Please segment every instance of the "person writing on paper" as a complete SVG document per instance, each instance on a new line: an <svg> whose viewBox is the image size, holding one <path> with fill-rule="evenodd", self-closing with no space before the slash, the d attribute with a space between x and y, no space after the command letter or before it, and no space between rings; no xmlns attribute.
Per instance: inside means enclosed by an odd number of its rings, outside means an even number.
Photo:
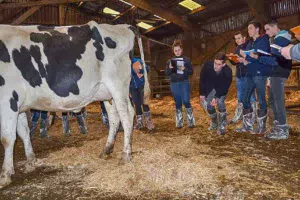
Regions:
<svg viewBox="0 0 300 200"><path fill-rule="evenodd" d="M225 134L227 121L226 117L227 115L226 110L225 99L232 81L232 71L230 67L225 63L226 59L226 55L221 52L215 56L214 61L210 61L205 63L201 71L200 76L200 101L202 102L207 101L207 111L211 120L210 126L207 130L216 130L219 135ZM216 111L216 106L218 106L218 117Z"/></svg>
<svg viewBox="0 0 300 200"><path fill-rule="evenodd" d="M152 121L150 110L149 106L144 104L143 105L144 95L144 87L145 81L144 76L143 63L141 59L133 57L131 60L132 63L131 68L131 73L130 92L135 107L136 115L136 124L134 125L134 129L138 130L143 128L144 127L143 120L143 114L145 119L145 124L148 130L152 130L154 129L154 125ZM149 71L149 69L147 65L146 66L146 70Z"/></svg>
<svg viewBox="0 0 300 200"><path fill-rule="evenodd" d="M290 45L281 49L281 51L280 51L282 56L283 56L287 59L292 59L297 61L300 62L300 43L299 43L295 45ZM295 35L295 37L296 37L299 42L300 40L300 35Z"/></svg>
<svg viewBox="0 0 300 200"><path fill-rule="evenodd" d="M184 104L186 112L188 125L191 128L195 126L195 121L190 101L190 89L189 76L193 75L193 70L190 59L183 55L183 46L180 40L175 40L172 47L175 56L167 61L166 68L166 75L170 77L171 84L170 82L171 91L173 95L176 107L176 112L175 116L176 122L176 128L183 128L183 123L182 104Z"/></svg>
<svg viewBox="0 0 300 200"><path fill-rule="evenodd" d="M266 81L271 72L271 68L266 66L257 60L249 55L253 55L253 53L249 54L245 54L241 49L240 53L242 57L241 61L246 63L248 67L248 73L246 78L246 82L245 95L243 101L243 126L236 129L236 132L241 133L249 132L252 134L264 134L266 130L267 111L266 92ZM250 49L256 52L259 50L269 53L270 51L270 44L268 35L260 35L261 29L260 23L256 22L250 22L248 25L248 32L249 36L253 39L253 43L251 44ZM252 93L256 89L258 97L259 103L259 108L257 112L257 127L256 131L253 131L253 124L254 122L252 118L253 114L252 115L253 110L251 107L250 100Z"/></svg>
<svg viewBox="0 0 300 200"><path fill-rule="evenodd" d="M243 108L243 103L242 105L243 98L245 94L246 81L247 69L247 65L243 64L243 60L240 62L234 62L231 58L229 54L229 60L231 64L236 65L236 84L238 101L238 105L235 111L235 115L232 119L230 123L235 123L242 118ZM237 45L236 49L235 50L234 55L240 57L240 50L244 50L249 49L249 45L251 45L251 41L250 40L246 41L246 36L240 31L236 33L235 32L234 38ZM251 96L251 105L254 111L256 111L256 100L255 93L254 90ZM240 60L239 57L238 60Z"/></svg>
<svg viewBox="0 0 300 200"><path fill-rule="evenodd" d="M289 127L286 122L285 96L284 87L285 83L289 77L292 67L292 61L285 58L281 55L279 51L281 47L285 47L289 45L291 41L291 36L288 31L280 29L276 20L272 19L264 26L266 33L270 37L274 37L274 44L271 45L271 52L272 56L268 56L260 55L262 56L252 55L251 57L258 59L260 63L267 65L272 67L272 72L270 76L269 95L269 103L274 114L274 118L273 127L270 132L265 135L265 138L270 139L274 139L278 140L283 139L287 139L289 136Z"/></svg>

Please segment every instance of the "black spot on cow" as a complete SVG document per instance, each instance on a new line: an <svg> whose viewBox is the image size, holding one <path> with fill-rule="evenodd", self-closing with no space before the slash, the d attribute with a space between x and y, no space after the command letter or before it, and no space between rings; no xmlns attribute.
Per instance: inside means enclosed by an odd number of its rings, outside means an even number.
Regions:
<svg viewBox="0 0 300 200"><path fill-rule="evenodd" d="M105 39L104 39L106 44L108 48L115 49L116 47L116 42L114 41L109 37L105 37Z"/></svg>
<svg viewBox="0 0 300 200"><path fill-rule="evenodd" d="M101 35L96 27L93 27L92 30L92 39L94 39L96 41L101 43L102 44L103 44L103 40Z"/></svg>
<svg viewBox="0 0 300 200"><path fill-rule="evenodd" d="M6 62L4 63L10 62L10 56L8 50L6 46L3 42L4 41L0 40L0 61Z"/></svg>
<svg viewBox="0 0 300 200"><path fill-rule="evenodd" d="M93 27L92 30L92 39L96 41L93 44L96 49L96 52L95 53L98 60L103 61L105 56L103 52L103 48L102 45L104 44L103 41L102 37L97 28L95 27Z"/></svg>
<svg viewBox="0 0 300 200"><path fill-rule="evenodd" d="M19 99L17 98L19 98L17 92L14 90L12 94L14 99L18 102Z"/></svg>
<svg viewBox="0 0 300 200"><path fill-rule="evenodd" d="M18 95L16 91L13 91L12 96L14 97L10 98L10 106L13 111L16 112L18 111L18 107L17 103L19 99L18 100Z"/></svg>
<svg viewBox="0 0 300 200"><path fill-rule="evenodd" d="M33 57L35 61L38 65L39 71L42 78L45 78L46 76L46 71L43 64L41 60L41 55L40 48L38 46L34 45L33 44L30 48L30 53L32 57Z"/></svg>
<svg viewBox="0 0 300 200"><path fill-rule="evenodd" d="M54 30L55 26L39 26L37 27L39 31L49 31Z"/></svg>
<svg viewBox="0 0 300 200"><path fill-rule="evenodd" d="M40 86L42 84L42 80L38 71L35 69L33 64L31 60L31 55L28 49L23 46L22 45L20 51L16 49L13 50L12 55L14 61L16 66L20 70L23 77L32 87Z"/></svg>
<svg viewBox="0 0 300 200"><path fill-rule="evenodd" d="M86 48L86 44L90 41L93 35L92 31L88 25L82 26L76 26L68 28L68 33L61 33L53 29L40 27L38 28L48 33L31 33L31 40L36 43L42 43L44 47L44 52L48 60L48 64L45 66L46 70L46 80L51 90L61 97L67 97L71 92L75 95L79 95L79 89L77 83L81 78L83 73L80 67L76 65L76 61L82 58L81 55L85 52ZM36 53L33 57L36 60L40 60L40 56L35 51L36 49L32 49L31 53Z"/></svg>
<svg viewBox="0 0 300 200"><path fill-rule="evenodd" d="M0 87L4 85L5 85L5 80L0 74Z"/></svg>

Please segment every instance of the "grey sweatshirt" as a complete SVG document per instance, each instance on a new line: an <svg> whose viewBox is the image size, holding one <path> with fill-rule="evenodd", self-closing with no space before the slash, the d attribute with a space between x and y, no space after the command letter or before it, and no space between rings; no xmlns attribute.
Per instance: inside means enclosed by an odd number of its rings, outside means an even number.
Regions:
<svg viewBox="0 0 300 200"><path fill-rule="evenodd" d="M297 61L300 62L300 43L296 44L298 45L293 46L290 50L291 57L292 59Z"/></svg>

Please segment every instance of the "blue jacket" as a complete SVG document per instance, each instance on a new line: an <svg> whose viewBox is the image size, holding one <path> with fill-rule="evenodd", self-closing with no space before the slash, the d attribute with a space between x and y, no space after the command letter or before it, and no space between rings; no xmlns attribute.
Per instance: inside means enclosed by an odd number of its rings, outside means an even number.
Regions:
<svg viewBox="0 0 300 200"><path fill-rule="evenodd" d="M272 56L261 56L259 57L259 61L260 63L268 65L272 67L272 72L270 76L273 77L277 77L288 78L290 74L292 67L292 61L290 60L285 59L281 54L278 49L272 48L271 47L271 52ZM285 47L289 45L291 41L291 35L287 32L289 31L282 30L275 36L274 40L274 44L275 44L281 47Z"/></svg>
<svg viewBox="0 0 300 200"><path fill-rule="evenodd" d="M137 58L132 58L131 63L131 77L130 88L137 88L144 87L145 81L144 75L140 78L138 77L133 68L133 63L136 63L134 62L139 61L143 66L143 63L141 59ZM144 74L144 70L142 69L140 69L139 73ZM149 69L147 65L146 64L146 69L148 73L149 71Z"/></svg>
<svg viewBox="0 0 300 200"><path fill-rule="evenodd" d="M263 64L257 59L255 59L247 55L246 58L246 60L250 63L247 65L248 69L248 76L270 76L270 75L272 71L271 67L269 65ZM268 35L263 34L254 41L251 43L253 44L248 46L251 48L247 50L252 50L253 48L256 52L259 49L266 52L270 53L270 44Z"/></svg>

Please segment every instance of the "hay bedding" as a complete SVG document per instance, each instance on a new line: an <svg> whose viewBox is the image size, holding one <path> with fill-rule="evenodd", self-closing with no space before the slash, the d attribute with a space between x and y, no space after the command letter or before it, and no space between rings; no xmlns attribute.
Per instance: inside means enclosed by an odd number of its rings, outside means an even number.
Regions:
<svg viewBox="0 0 300 200"><path fill-rule="evenodd" d="M61 133L61 122L57 122L49 132L54 141L47 141L39 139L34 140L34 148L38 148L37 155L39 157L36 175L24 183L22 181L1 193L2 197L26 197L32 199L83 199L196 199L300 199L300 148L298 117L290 116L288 120L292 126L292 138L286 141L270 142L248 135L240 135L233 133L234 126L230 125L228 134L222 137L207 131L209 120L199 104L199 97L195 94L191 100L198 126L193 129L184 128L180 129L174 128L174 104L171 96L152 100L151 108L156 128L155 134L150 134L146 131L135 131L132 139L133 159L132 164L118 165L123 146L123 133L119 133L115 146L115 151L108 160L101 160L98 156L106 141L107 133L98 116L99 110L99 104L93 104L88 107L89 115L87 120L89 132L87 136L80 136L75 119L71 121L72 137L64 138ZM232 87L227 100L231 118L236 104L234 87ZM300 100L300 92L293 92L288 95L288 103L292 104ZM49 147L48 145L61 140L67 144L58 149ZM17 169L22 167L23 161L17 163ZM47 150L48 154L43 155L42 151ZM21 173L19 177L24 178L25 174ZM32 187L36 192L32 193ZM23 152L21 146L19 151Z"/></svg>

